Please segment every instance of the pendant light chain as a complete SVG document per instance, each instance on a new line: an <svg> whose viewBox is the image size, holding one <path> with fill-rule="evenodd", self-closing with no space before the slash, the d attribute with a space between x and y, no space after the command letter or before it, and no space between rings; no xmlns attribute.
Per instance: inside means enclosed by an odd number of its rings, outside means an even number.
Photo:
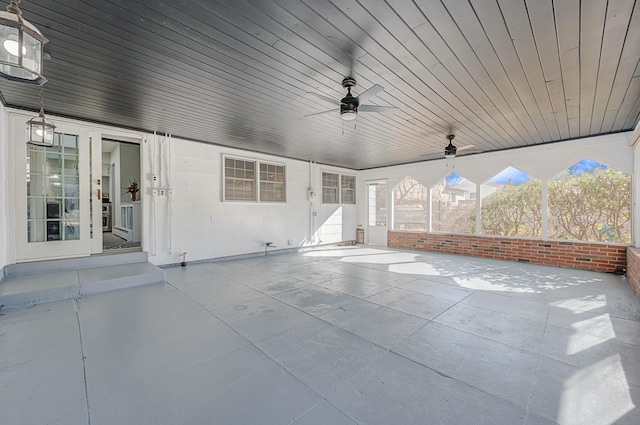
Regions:
<svg viewBox="0 0 640 425"><path fill-rule="evenodd" d="M44 110L43 91L43 86L40 86L39 97L40 95L40 112L39 116L43 118L44 120Z"/></svg>

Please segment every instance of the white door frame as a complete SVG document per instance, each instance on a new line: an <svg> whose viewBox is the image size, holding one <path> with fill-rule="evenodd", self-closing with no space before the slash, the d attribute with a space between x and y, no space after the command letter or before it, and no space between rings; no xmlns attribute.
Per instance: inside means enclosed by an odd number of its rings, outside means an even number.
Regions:
<svg viewBox="0 0 640 425"><path fill-rule="evenodd" d="M370 217L370 208L372 207L370 203L370 187L385 184L385 199L388 203L388 196L387 179L379 180L365 181L366 195L366 216L367 230L365 233L365 239L367 244L387 246L387 232L389 223L388 204L387 206L387 214L385 226L378 226L374 224L371 224Z"/></svg>
<svg viewBox="0 0 640 425"><path fill-rule="evenodd" d="M26 146L25 123L34 115L18 111L9 111L8 116L8 128L9 146L8 153L12 159L9 172L13 182L10 186L8 199L13 210L10 214L14 233L14 242L11 257L15 263L41 260L80 257L102 252L102 202L101 195L103 190L102 173L102 139L107 138L131 142L140 144L140 188L144 191L144 177L146 139L143 133L132 133L109 127L102 127L84 124L62 118L56 119L56 132L79 135L79 161L78 165L80 198L80 240L38 242L32 243L27 242ZM142 232L142 243L145 250L145 232L143 219ZM90 213L90 204L94 205ZM143 212L145 205L142 201ZM112 211L114 215L118 212Z"/></svg>

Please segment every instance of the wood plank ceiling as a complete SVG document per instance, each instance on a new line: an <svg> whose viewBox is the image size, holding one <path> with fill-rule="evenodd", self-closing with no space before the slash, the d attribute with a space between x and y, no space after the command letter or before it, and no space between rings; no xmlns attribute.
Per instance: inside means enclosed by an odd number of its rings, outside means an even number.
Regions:
<svg viewBox="0 0 640 425"><path fill-rule="evenodd" d="M45 112L171 135L179 137L356 169L363 169L440 158L446 144L445 135L455 131L457 146L472 144L484 152L629 130L637 123L640 112L640 5L632 0L192 0L160 2L156 0L25 0L20 4L25 18L38 26L50 41L45 49L52 57L45 64ZM360 113L355 123L341 121L337 107L308 93L312 92L338 100L347 93L340 84L345 75L357 78L356 95L377 83L385 89L366 103L400 108L396 114ZM6 106L37 110L38 87L2 81L0 87ZM334 107L335 113L304 117Z"/></svg>

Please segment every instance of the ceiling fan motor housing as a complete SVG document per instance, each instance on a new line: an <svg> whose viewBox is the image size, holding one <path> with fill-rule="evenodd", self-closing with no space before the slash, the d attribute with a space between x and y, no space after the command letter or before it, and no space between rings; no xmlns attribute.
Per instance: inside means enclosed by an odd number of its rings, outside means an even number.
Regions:
<svg viewBox="0 0 640 425"><path fill-rule="evenodd" d="M457 152L457 148L451 144L445 148L445 158L450 158L455 157Z"/></svg>
<svg viewBox="0 0 640 425"><path fill-rule="evenodd" d="M445 158L451 158L455 157L457 153L457 150L456 146L452 144L452 140L456 137L453 135L448 135L447 138L449 140L449 144L445 148Z"/></svg>
<svg viewBox="0 0 640 425"><path fill-rule="evenodd" d="M342 102L340 106L340 112L341 114L346 113L357 113L357 108L358 110L357 104L353 103L348 103Z"/></svg>
<svg viewBox="0 0 640 425"><path fill-rule="evenodd" d="M355 79L347 77L342 82L343 87L347 88L348 93L341 101L340 109L340 113L343 120L350 120L355 119L358 111L359 102L358 98L353 96L350 91L352 86L353 88L356 84Z"/></svg>

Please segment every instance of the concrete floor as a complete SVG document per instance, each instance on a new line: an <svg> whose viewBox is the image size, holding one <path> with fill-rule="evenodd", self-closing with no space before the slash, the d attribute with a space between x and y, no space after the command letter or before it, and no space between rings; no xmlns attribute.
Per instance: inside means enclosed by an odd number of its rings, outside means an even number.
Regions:
<svg viewBox="0 0 640 425"><path fill-rule="evenodd" d="M113 234L112 232L103 232L103 250L109 250L127 248L141 248L141 242L129 242L122 238Z"/></svg>
<svg viewBox="0 0 640 425"><path fill-rule="evenodd" d="M166 269L168 284L157 284L90 296L77 300L4 311L0 321L0 424L139 424L294 424L298 425L341 424L529 424L640 424L640 378L640 303L622 276L463 257L366 247L348 247Z"/></svg>

